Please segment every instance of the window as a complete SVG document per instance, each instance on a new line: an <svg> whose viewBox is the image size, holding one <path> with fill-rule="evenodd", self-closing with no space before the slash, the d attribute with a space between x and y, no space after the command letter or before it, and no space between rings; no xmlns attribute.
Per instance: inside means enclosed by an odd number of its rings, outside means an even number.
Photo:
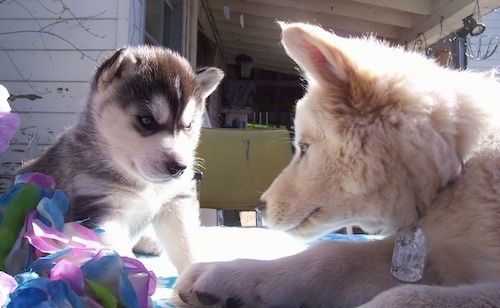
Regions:
<svg viewBox="0 0 500 308"><path fill-rule="evenodd" d="M182 0L146 0L145 35L145 42L146 44L166 46L174 50L181 51L182 47Z"/></svg>

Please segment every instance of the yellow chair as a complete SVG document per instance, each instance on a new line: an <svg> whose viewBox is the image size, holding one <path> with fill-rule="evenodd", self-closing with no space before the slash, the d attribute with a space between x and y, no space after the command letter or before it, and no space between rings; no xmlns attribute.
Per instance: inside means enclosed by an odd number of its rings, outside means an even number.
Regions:
<svg viewBox="0 0 500 308"><path fill-rule="evenodd" d="M199 196L201 208L217 209L217 225L223 225L223 210L235 210L252 211L256 206L262 193L268 188L273 181L290 161L292 156L292 148L289 131L284 129L271 129L267 130L210 128L202 128L200 142L197 150L198 156L201 160L201 166L200 170L203 174L203 178L199 183ZM257 218L256 226L263 225L259 214Z"/></svg>

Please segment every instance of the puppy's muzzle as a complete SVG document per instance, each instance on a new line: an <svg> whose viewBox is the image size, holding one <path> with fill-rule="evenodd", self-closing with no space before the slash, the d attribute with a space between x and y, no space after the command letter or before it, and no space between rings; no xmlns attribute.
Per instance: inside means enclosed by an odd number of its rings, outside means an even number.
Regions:
<svg viewBox="0 0 500 308"><path fill-rule="evenodd" d="M178 177L182 175L187 166L185 165L180 164L177 162L167 162L166 164L167 172L173 177Z"/></svg>

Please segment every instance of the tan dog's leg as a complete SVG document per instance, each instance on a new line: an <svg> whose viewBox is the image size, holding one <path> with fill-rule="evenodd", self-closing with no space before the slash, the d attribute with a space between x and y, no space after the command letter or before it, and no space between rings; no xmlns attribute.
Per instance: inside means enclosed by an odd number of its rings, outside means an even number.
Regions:
<svg viewBox="0 0 500 308"><path fill-rule="evenodd" d="M419 285L406 285L394 288L378 295L371 301L360 307L364 308L376 308L381 307L388 308L411 307L425 307L429 308L452 307L500 307L500 281L495 282L483 283L451 287L441 286Z"/></svg>
<svg viewBox="0 0 500 308"><path fill-rule="evenodd" d="M299 254L271 261L245 260L236 260L231 262L205 263L195 264L179 277L175 287L178 296L174 298L175 304L181 306L188 304L194 307L217 304L225 306L252 307L352 307L365 303L381 292L401 284L389 273L393 243L390 239L370 242L359 243L345 242L323 242Z"/></svg>

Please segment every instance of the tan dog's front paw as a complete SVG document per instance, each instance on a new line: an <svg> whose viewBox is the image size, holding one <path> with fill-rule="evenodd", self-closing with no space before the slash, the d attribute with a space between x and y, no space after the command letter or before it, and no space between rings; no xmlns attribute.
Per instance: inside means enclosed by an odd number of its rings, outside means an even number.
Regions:
<svg viewBox="0 0 500 308"><path fill-rule="evenodd" d="M254 308L261 307L290 307L315 306L315 302L310 293L306 291L304 285L293 273L294 257L268 261L241 259L227 262L205 263L194 264L181 274L174 287L174 296L171 300L177 307L250 307Z"/></svg>
<svg viewBox="0 0 500 308"><path fill-rule="evenodd" d="M264 265L263 261L247 260L238 260L230 262L206 263L200 263L190 266L179 278L174 287L174 295L170 301L177 307L261 307L265 306L266 298L259 294L259 290L267 288L262 284L266 284Z"/></svg>

